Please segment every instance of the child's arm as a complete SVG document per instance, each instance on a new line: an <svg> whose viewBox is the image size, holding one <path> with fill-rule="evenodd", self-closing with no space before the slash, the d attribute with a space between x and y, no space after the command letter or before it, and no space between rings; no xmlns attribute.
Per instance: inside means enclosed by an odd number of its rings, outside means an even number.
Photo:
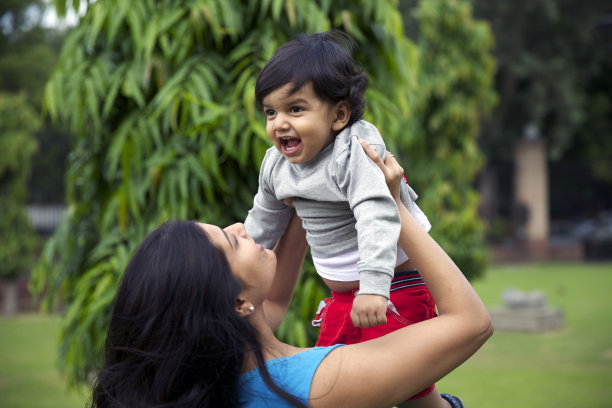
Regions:
<svg viewBox="0 0 612 408"><path fill-rule="evenodd" d="M257 243L262 245L268 249L273 249L280 237L285 231L294 212L293 208L289 207L282 201L277 199L273 193L273 189L270 185L270 172L273 165L271 155L269 149L264 158L260 170L258 190L254 198L253 204L253 208L249 211L244 223L247 232Z"/></svg>
<svg viewBox="0 0 612 408"><path fill-rule="evenodd" d="M374 126L365 122L360 122L352 126L350 140L346 141L346 149L336 157L336 177L339 188L345 193L356 222L357 237L360 260L358 264L360 282L358 294L354 300L351 318L354 324L359 327L368 327L386 323L386 315L390 286L394 273L400 227L399 215L395 201L389 192L382 171L367 156L357 141L357 136L364 139L379 148L382 155L385 150L384 143Z"/></svg>
<svg viewBox="0 0 612 408"><path fill-rule="evenodd" d="M423 229L402 204L398 202L402 216L402 232L399 242L416 266L431 292L440 313L438 317L413 324L376 339L336 348L320 364L312 381L309 406L316 407L356 406L371 407L386 407L398 404L449 373L476 351L493 332L490 318L486 309L476 293L451 259ZM402 169L392 158L385 167L381 165L391 179ZM381 161L369 150L372 160Z"/></svg>

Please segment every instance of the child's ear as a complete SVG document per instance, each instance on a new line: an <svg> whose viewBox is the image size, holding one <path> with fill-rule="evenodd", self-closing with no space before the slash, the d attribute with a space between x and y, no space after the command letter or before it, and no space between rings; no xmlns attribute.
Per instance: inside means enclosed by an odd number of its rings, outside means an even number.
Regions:
<svg viewBox="0 0 612 408"><path fill-rule="evenodd" d="M351 115L351 110L347 101L341 101L336 104L334 108L335 112L335 119L332 124L332 130L338 132L342 130L347 125Z"/></svg>

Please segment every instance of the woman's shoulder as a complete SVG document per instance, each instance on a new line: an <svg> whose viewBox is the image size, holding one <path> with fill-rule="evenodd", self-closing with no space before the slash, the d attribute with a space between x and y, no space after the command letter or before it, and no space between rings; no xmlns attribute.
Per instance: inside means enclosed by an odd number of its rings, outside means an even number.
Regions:
<svg viewBox="0 0 612 408"><path fill-rule="evenodd" d="M270 369L276 365L280 365L287 366L287 364L291 365L295 364L297 369L307 367L309 363L320 361L326 357L330 352L339 347L343 344L338 344L330 346L306 348L307 349L296 348L290 355L274 358L265 362L269 369Z"/></svg>
<svg viewBox="0 0 612 408"><path fill-rule="evenodd" d="M316 347L308 349L286 356L276 358L266 361L266 366L272 378L279 386L302 400L307 402L310 392L311 382L318 367L329 353L342 345L336 345L327 347ZM241 375L240 380L240 398L241 406L252 407L260 406L265 402L277 401L280 405L273 406L284 406L279 396L267 387L258 368L256 368Z"/></svg>
<svg viewBox="0 0 612 408"><path fill-rule="evenodd" d="M343 344L338 344L330 346L306 348L307 349L296 348L295 352L289 355L273 358L266 361L266 365L269 370L273 370L275 366L283 366L283 370L289 369L293 370L292 366L294 365L298 369L301 367L306 367L305 363L320 361L326 357L330 352L339 347ZM242 378L244 379L259 375L258 368L255 368L242 374Z"/></svg>

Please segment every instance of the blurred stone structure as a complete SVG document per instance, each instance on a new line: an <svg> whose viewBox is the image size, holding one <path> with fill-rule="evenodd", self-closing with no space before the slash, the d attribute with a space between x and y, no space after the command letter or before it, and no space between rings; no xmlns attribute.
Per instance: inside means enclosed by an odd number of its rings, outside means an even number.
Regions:
<svg viewBox="0 0 612 408"><path fill-rule="evenodd" d="M41 205L31 204L33 205L28 205L26 209L28 218L33 228L43 236L50 236L55 230L62 216L67 210L67 206L63 204L51 204Z"/></svg>
<svg viewBox="0 0 612 408"><path fill-rule="evenodd" d="M496 330L504 331L535 332L547 331L562 328L564 324L564 314L560 309L551 307L547 303L546 295L542 291L524 292L513 289L507 289L502 294L503 307L495 308L489 311Z"/></svg>
<svg viewBox="0 0 612 408"><path fill-rule="evenodd" d="M549 191L546 146L544 142L539 136L537 129L528 126L525 131L525 137L518 142L515 149L514 201L514 217L517 237L527 257L531 259L546 259L549 251Z"/></svg>

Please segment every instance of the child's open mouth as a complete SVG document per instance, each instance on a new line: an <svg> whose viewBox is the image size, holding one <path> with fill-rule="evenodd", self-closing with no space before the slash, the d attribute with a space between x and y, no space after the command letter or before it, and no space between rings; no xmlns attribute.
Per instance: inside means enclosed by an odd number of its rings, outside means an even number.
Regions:
<svg viewBox="0 0 612 408"><path fill-rule="evenodd" d="M298 138L288 137L283 138L278 139L280 143L282 149L282 153L286 155L290 155L294 154L298 152L301 145L301 140Z"/></svg>

